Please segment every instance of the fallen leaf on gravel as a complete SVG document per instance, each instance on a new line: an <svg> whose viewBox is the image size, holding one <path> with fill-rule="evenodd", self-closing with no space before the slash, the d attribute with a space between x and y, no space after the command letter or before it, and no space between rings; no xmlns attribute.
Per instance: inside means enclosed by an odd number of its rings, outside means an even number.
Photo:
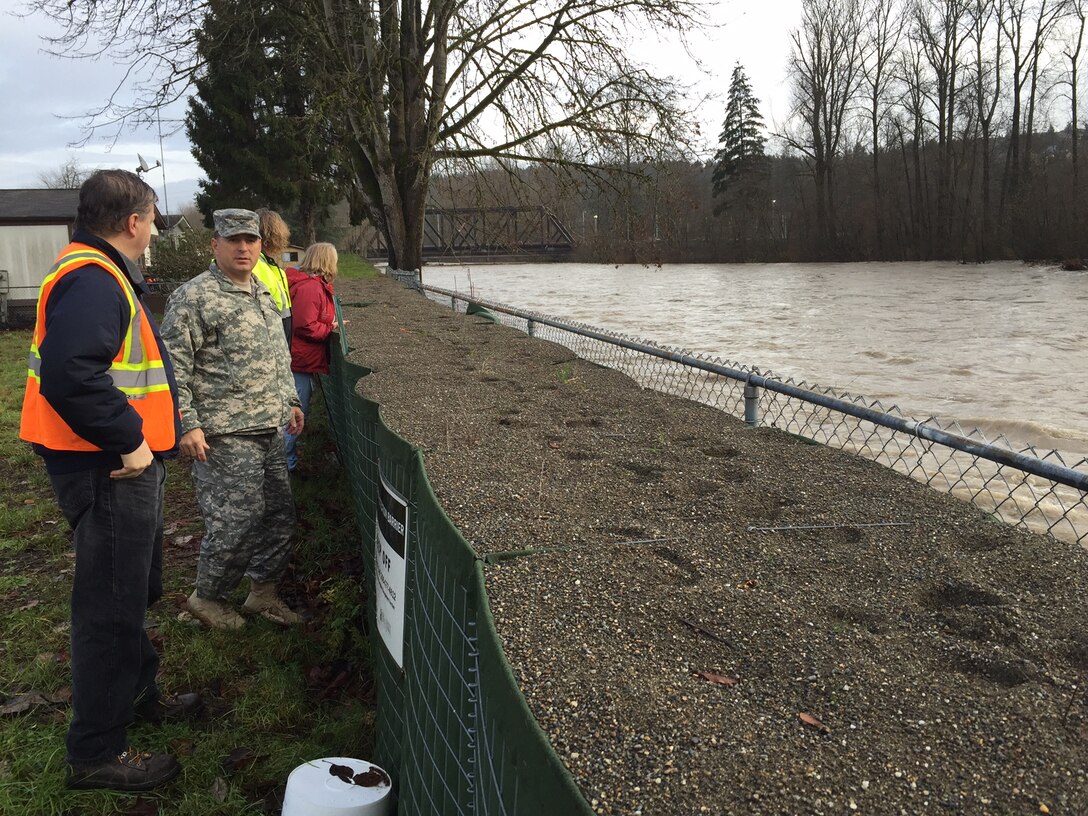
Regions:
<svg viewBox="0 0 1088 816"><path fill-rule="evenodd" d="M179 528L179 524L176 522L172 523L163 530L163 535L171 535L175 533Z"/></svg>
<svg viewBox="0 0 1088 816"><path fill-rule="evenodd" d="M739 683L739 678L734 676L727 676L705 671L696 671L696 675L705 679L712 683L724 686L733 686Z"/></svg>
<svg viewBox="0 0 1088 816"><path fill-rule="evenodd" d="M755 588L759 586L758 580L754 579L748 579L738 586L746 589Z"/></svg>
<svg viewBox="0 0 1088 816"><path fill-rule="evenodd" d="M552 441L548 443L548 447L553 449L557 449L561 448L561 444L560 443L555 441Z"/></svg>
<svg viewBox="0 0 1088 816"><path fill-rule="evenodd" d="M825 733L830 731L830 728L823 723L819 719L812 715L801 711L798 715L799 719L805 724Z"/></svg>
<svg viewBox="0 0 1088 816"><path fill-rule="evenodd" d="M17 611L25 611L33 608L40 605L41 601L37 599L34 599L18 607L17 606Z"/></svg>
<svg viewBox="0 0 1088 816"><path fill-rule="evenodd" d="M229 792L228 786L225 780L221 777L216 777L210 790L211 794L216 801L221 803L224 802Z"/></svg>
<svg viewBox="0 0 1088 816"><path fill-rule="evenodd" d="M188 544L193 540L194 536L192 535L185 535L181 536L177 536L173 541L173 545L176 547L182 547Z"/></svg>

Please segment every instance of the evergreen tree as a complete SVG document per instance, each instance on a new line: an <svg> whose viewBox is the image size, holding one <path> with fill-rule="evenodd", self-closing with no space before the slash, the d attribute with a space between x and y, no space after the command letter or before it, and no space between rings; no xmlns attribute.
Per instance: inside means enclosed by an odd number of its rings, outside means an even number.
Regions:
<svg viewBox="0 0 1088 816"><path fill-rule="evenodd" d="M328 128L328 118L317 115L320 99L311 82L310 57L301 45L295 18L299 11L299 3L243 0L221 0L211 3L205 25L197 34L199 52L204 61L203 71L195 81L196 94L191 98L185 125L197 160L209 178L201 183L195 200L209 225L211 212L221 207L274 208L302 227L299 240L315 241L317 222L327 216L328 206L337 199L337 141ZM247 29L249 38L239 39L237 33Z"/></svg>
<svg viewBox="0 0 1088 816"><path fill-rule="evenodd" d="M758 104L742 66L738 63L733 70L727 101L726 114L719 140L720 148L715 156L712 178L715 213L719 214L737 205L742 205L746 208L758 207L764 198L768 173L768 164L764 151L765 139L763 135L764 126Z"/></svg>

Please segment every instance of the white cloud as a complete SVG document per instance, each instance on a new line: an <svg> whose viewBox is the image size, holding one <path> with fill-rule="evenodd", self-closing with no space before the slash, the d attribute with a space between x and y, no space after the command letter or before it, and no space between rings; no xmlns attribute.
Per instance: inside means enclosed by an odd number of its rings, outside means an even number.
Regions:
<svg viewBox="0 0 1088 816"><path fill-rule="evenodd" d="M39 15L17 17L22 4L16 0L0 0L0 99L4 99L7 125L0 129L0 188L40 187L39 175L58 169L71 158L87 169L115 167L136 170L139 152L153 165L161 157L164 167L147 173L147 181L156 188L162 205L167 197L172 211L190 202L203 172L193 158L184 133L165 134L160 144L157 128L121 132L115 141L99 136L91 138L81 147L83 115L103 102L120 78L120 69L109 60L63 59L44 53L41 36L59 33L55 23ZM180 119L184 106L163 115ZM163 123L165 131L177 126L173 123ZM168 186L164 197L163 168Z"/></svg>

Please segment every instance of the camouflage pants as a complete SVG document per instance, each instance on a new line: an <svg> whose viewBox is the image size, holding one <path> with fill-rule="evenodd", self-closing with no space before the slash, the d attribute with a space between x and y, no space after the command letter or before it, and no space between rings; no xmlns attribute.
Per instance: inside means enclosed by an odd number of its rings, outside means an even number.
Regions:
<svg viewBox="0 0 1088 816"><path fill-rule="evenodd" d="M196 588L198 596L207 599L222 599L238 585L244 575L257 582L278 581L291 556L290 539L294 529L295 515L286 462L283 432L277 431L252 435L235 434L208 437L207 462L194 461L192 471L205 528L198 565Z"/></svg>

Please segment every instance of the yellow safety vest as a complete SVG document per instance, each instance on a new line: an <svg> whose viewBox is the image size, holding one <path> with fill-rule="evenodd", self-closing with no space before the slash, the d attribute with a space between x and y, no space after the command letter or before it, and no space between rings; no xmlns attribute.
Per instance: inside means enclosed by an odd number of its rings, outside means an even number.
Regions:
<svg viewBox="0 0 1088 816"><path fill-rule="evenodd" d="M275 262L262 252L253 270L253 275L257 277L269 290L280 314L281 319L285 320L291 316L291 301L288 284L285 273Z"/></svg>

